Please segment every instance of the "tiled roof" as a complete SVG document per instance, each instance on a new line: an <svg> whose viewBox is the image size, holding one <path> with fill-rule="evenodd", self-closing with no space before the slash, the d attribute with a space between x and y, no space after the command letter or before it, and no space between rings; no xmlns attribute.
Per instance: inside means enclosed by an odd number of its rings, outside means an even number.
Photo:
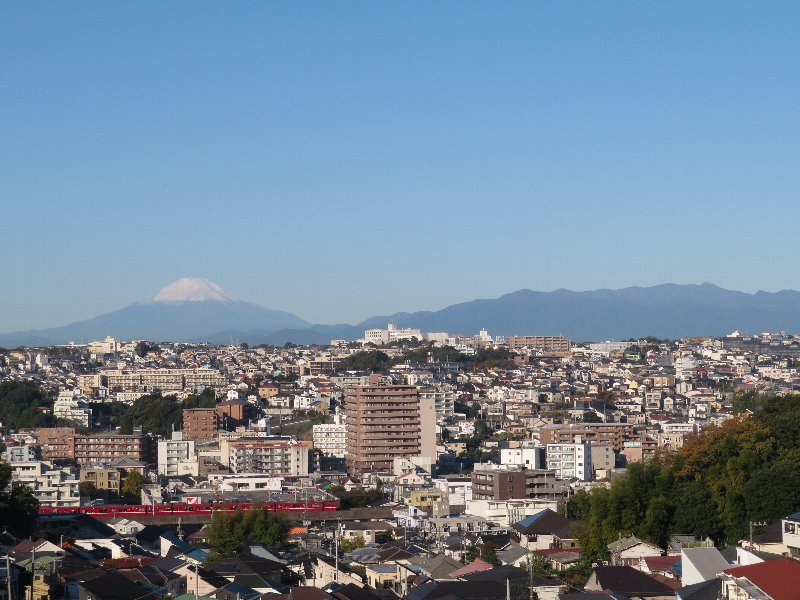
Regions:
<svg viewBox="0 0 800 600"><path fill-rule="evenodd" d="M775 600L797 600L800 596L798 592L798 584L800 584L800 561L785 557L754 564L725 570L724 573L737 578L745 578L768 594Z"/></svg>

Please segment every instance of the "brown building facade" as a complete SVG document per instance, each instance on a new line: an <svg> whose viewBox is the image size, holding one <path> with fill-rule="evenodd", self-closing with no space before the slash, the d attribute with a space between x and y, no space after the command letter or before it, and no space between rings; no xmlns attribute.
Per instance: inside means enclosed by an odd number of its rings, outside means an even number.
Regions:
<svg viewBox="0 0 800 600"><path fill-rule="evenodd" d="M420 406L417 390L414 386L396 385L368 385L355 387L348 390L345 401L347 416L347 438L346 461L348 473L356 476L367 472L392 470L394 458L415 456L420 454Z"/></svg>
<svg viewBox="0 0 800 600"><path fill-rule="evenodd" d="M557 481L555 470L516 468L498 469L475 470L472 475L472 486L473 500L503 500L533 498L556 498L567 497L569 490L569 482Z"/></svg>
<svg viewBox="0 0 800 600"><path fill-rule="evenodd" d="M75 429L66 427L57 427L53 428L40 428L36 430L37 439L40 446L43 460L74 460L75 456Z"/></svg>
<svg viewBox="0 0 800 600"><path fill-rule="evenodd" d="M554 444L560 444L582 442L590 442L594 445L611 445L616 453L623 449L626 441L639 440L633 424L625 423L588 423L586 424L556 425L547 425L539 428L539 437L541 445Z"/></svg>
<svg viewBox="0 0 800 600"><path fill-rule="evenodd" d="M79 464L96 464L110 462L123 458L128 458L149 464L155 463L154 448L151 437L144 433L136 433L130 434L100 433L93 433L75 436L75 461Z"/></svg>
<svg viewBox="0 0 800 600"><path fill-rule="evenodd" d="M183 439L190 440L196 440L213 439L216 435L221 426L222 420L219 414L215 408L199 408L195 409L183 409L183 428L182 426Z"/></svg>
<svg viewBox="0 0 800 600"><path fill-rule="evenodd" d="M122 478L118 469L95 467L83 467L80 472L80 478L81 482L85 481L93 483L97 490L106 490L111 491L117 494L121 493Z"/></svg>

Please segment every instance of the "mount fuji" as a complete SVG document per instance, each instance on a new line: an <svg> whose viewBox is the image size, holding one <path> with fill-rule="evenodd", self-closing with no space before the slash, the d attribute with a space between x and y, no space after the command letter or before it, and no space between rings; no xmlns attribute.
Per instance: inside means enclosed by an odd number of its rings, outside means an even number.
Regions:
<svg viewBox="0 0 800 600"><path fill-rule="evenodd" d="M267 333L288 329L304 329L310 327L309 323L291 313L269 309L240 300L213 282L203 278L190 278L186 277L166 286L148 300L138 302L112 312L57 328L0 334L0 346L38 345L61 344L70 342L83 343L110 335L120 339L144 339L154 341L222 341L227 332L251 331L255 330Z"/></svg>

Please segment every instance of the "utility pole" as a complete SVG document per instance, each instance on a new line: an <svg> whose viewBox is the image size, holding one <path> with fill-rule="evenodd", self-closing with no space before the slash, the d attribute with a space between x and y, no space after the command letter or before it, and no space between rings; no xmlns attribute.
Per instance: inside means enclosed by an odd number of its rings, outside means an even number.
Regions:
<svg viewBox="0 0 800 600"><path fill-rule="evenodd" d="M8 600L13 600L12 591L11 568L9 555L7 553L6 558L7 585Z"/></svg>
<svg viewBox="0 0 800 600"><path fill-rule="evenodd" d="M35 541L32 549L31 566L31 570L32 578L29 599L33 600L34 596L35 572Z"/></svg>
<svg viewBox="0 0 800 600"><path fill-rule="evenodd" d="M762 527L768 524L764 522L755 522L751 521L749 524L749 548L751 552L753 549L753 531L754 527Z"/></svg>
<svg viewBox="0 0 800 600"><path fill-rule="evenodd" d="M529 600L536 600L536 595L533 584L534 582L534 566L533 553L530 549L528 554L529 562L529 590L530 594L529 596Z"/></svg>
<svg viewBox="0 0 800 600"><path fill-rule="evenodd" d="M194 569L195 573L194 582L194 592L195 600L198 600L199 592L199 564L196 564Z"/></svg>
<svg viewBox="0 0 800 600"><path fill-rule="evenodd" d="M336 584L339 582L339 571L338 567L339 559L339 539L340 523L340 519L337 519L336 529L335 534L334 542L335 550L335 573L334 575Z"/></svg>

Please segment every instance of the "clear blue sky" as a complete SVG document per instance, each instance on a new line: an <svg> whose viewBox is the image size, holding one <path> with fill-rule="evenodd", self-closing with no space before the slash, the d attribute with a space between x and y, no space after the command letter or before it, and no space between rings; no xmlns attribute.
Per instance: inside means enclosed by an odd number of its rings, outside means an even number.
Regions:
<svg viewBox="0 0 800 600"><path fill-rule="evenodd" d="M0 331L65 324L144 299L180 276L207 276L240 297L317 322L350 322L398 310L434 309L477 297L492 297L518 289L592 288L708 281L746 291L800 288L796 238L800 168L800 3L796 2L456 2L128 2L5 2L0 14Z"/></svg>

